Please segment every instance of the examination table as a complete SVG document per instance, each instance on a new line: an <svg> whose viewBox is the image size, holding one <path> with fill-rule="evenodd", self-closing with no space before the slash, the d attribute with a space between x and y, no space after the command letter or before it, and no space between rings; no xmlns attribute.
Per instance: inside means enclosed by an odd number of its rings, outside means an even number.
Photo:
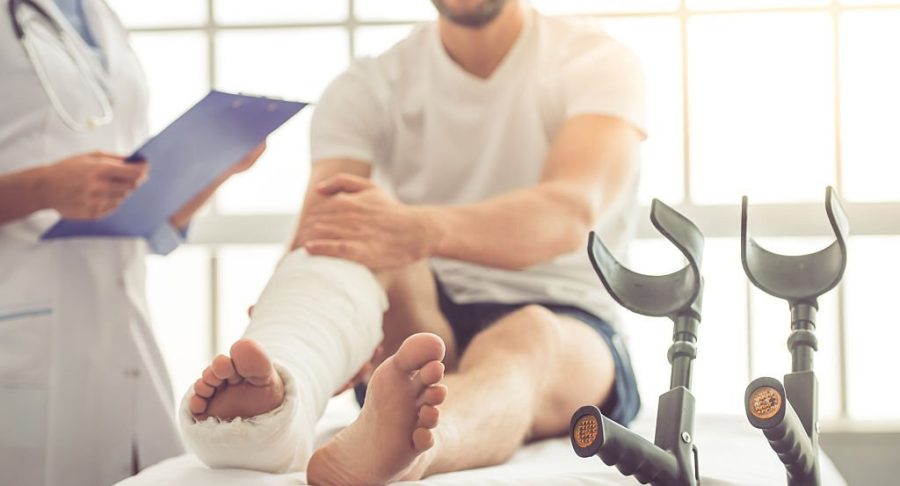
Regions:
<svg viewBox="0 0 900 486"><path fill-rule="evenodd" d="M578 486L639 485L633 477L624 477L615 469L606 465L597 457L581 459L573 451L568 436L533 443L521 448L510 461L502 465L433 476L420 481L395 483L406 486L460 486L467 485L490 486ZM771 450L759 431L751 427L743 415L713 416L697 414L695 434L699 452L701 482L702 486L738 485L757 486L786 485L784 467ZM227 486L248 485L271 486L306 485L304 473L276 475L244 470L211 470L188 454L162 462L147 469L136 476L120 482L118 486L143 486L160 485L183 486ZM332 401L319 425L319 439L324 440L353 419L358 410L346 395ZM846 486L845 482L827 457L821 458L823 486ZM632 428L652 440L655 413L642 413Z"/></svg>

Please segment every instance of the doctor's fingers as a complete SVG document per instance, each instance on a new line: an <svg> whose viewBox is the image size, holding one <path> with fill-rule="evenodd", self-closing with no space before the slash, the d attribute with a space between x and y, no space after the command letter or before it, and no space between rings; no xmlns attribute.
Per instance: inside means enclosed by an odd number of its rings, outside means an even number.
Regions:
<svg viewBox="0 0 900 486"><path fill-rule="evenodd" d="M115 211L124 200L126 196L103 196L96 199L91 206L91 212L90 216L93 218L102 218Z"/></svg>
<svg viewBox="0 0 900 486"><path fill-rule="evenodd" d="M110 202L120 201L127 197L134 191L134 187L129 184L117 183L105 183L96 185L90 195L97 200L112 201Z"/></svg>
<svg viewBox="0 0 900 486"><path fill-rule="evenodd" d="M106 180L137 185L143 180L147 173L148 167L145 162L137 163L130 163L106 161L103 168L99 173L102 178Z"/></svg>
<svg viewBox="0 0 900 486"><path fill-rule="evenodd" d="M58 209L60 213L63 217L77 219L94 220L102 218L113 212L118 206L121 200L111 200L101 199L79 204L68 204Z"/></svg>
<svg viewBox="0 0 900 486"><path fill-rule="evenodd" d="M102 179L93 183L92 188L92 194L100 196L115 196L122 195L127 196L139 186L141 181L123 181L115 179Z"/></svg>

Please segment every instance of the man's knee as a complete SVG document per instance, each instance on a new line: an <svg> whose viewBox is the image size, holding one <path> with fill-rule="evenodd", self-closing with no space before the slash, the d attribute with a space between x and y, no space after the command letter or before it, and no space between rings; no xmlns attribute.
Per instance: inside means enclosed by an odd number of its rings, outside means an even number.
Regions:
<svg viewBox="0 0 900 486"><path fill-rule="evenodd" d="M433 273L425 260L402 267L388 270L380 270L375 272L376 279L380 282L391 300L404 300L414 297L421 297L426 296L432 299L436 296L436 290Z"/></svg>
<svg viewBox="0 0 900 486"><path fill-rule="evenodd" d="M559 317L545 307L533 304L523 307L503 317L490 328L473 339L473 344L480 340L485 341L491 341L490 347L494 349L506 349L517 352L522 352L537 360L552 360L560 353L562 327Z"/></svg>

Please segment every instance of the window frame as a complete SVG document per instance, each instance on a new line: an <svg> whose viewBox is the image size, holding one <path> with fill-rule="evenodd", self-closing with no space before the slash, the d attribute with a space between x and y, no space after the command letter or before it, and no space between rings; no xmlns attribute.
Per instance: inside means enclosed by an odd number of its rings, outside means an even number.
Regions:
<svg viewBox="0 0 900 486"><path fill-rule="evenodd" d="M837 0L819 6L695 9L688 8L688 0L679 0L677 9L665 11L618 11L586 15L601 18L627 18L658 17L677 18L680 24L681 84L683 135L683 202L674 206L695 221L708 237L739 237L740 201L736 195L734 205L708 205L693 203L691 180L691 112L689 94L689 54L687 44L690 18L706 15L736 15L762 13L786 13L827 12L832 18L834 69L834 117L835 189L841 194L843 159L841 132L841 19L844 13L858 11L900 10L900 4L844 4ZM289 239L296 217L292 214L222 214L213 200L208 211L193 223L189 244L208 247L210 262L210 348L214 354L218 345L219 331L218 300L218 247L225 245L282 244ZM230 30L297 29L335 27L344 29L349 39L349 60L356 58L356 30L363 27L404 26L416 23L415 19L369 20L356 18L355 0L348 0L348 17L342 21L284 23L218 24L215 17L216 0L207 0L207 20L205 24L191 25L135 27L128 30L137 33L203 32L207 40L208 69L207 76L211 88L217 86L217 33ZM804 203L753 204L754 221L754 232L762 236L805 237L830 235L822 232L824 189L821 203ZM853 235L900 235L900 202L850 202L845 202ZM849 419L847 390L847 352L843 341L839 348L840 390L840 418L828 422L830 430L872 429L873 425L883 429L900 430L900 420L885 422ZM638 238L655 238L659 236L649 224L649 208L644 206L639 217ZM839 335L846 341L847 332L844 308L845 299L843 285L837 288ZM752 353L748 351L750 365L748 374L752 372ZM749 332L751 319L747 319Z"/></svg>

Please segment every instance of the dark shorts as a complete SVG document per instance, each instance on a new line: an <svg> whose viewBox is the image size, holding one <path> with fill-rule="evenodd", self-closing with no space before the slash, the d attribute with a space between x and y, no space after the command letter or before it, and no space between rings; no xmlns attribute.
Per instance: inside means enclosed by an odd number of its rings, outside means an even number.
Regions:
<svg viewBox="0 0 900 486"><path fill-rule="evenodd" d="M538 304L557 314L577 319L596 331L604 340L610 349L615 368L615 379L612 392L608 398L599 406L604 415L621 424L627 426L637 414L641 405L635 377L627 350L621 338L613 327L603 319L577 307L565 305L536 302L511 304L483 303L458 304L451 301L441 284L437 282L440 309L449 322L456 339L459 353L462 354L473 338L505 316L531 304ZM358 385L355 389L357 400L362 406L365 394L365 385Z"/></svg>

